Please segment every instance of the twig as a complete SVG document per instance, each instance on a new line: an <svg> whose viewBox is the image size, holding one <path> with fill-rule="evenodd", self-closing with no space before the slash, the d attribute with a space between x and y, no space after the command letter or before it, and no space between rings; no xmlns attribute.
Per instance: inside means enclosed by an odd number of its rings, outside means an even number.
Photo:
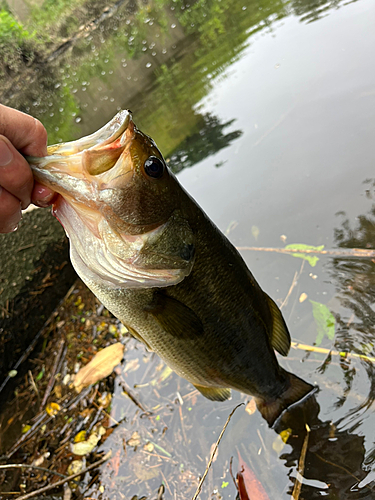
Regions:
<svg viewBox="0 0 375 500"><path fill-rule="evenodd" d="M0 469L22 468L27 468L40 470L41 471L50 473L64 478L69 477L64 474L45 468L37 466L30 464L7 464L3 465L0 465Z"/></svg>
<svg viewBox="0 0 375 500"><path fill-rule="evenodd" d="M226 422L221 432L213 450L212 451L210 458L205 471L202 477L199 482L197 489L192 499L192 500L196 500L198 496L200 493L203 483L206 477L211 466L219 445L224 433L229 423L231 418L234 413L239 407L244 405L244 403L240 403L234 408L228 417Z"/></svg>
<svg viewBox="0 0 375 500"><path fill-rule="evenodd" d="M230 459L229 472L231 477L233 481L235 487L238 492L238 486L233 474L232 467L233 457L232 455Z"/></svg>
<svg viewBox="0 0 375 500"><path fill-rule="evenodd" d="M167 480L164 475L162 470L160 471L164 482L172 498L172 492L167 481Z"/></svg>
<svg viewBox="0 0 375 500"><path fill-rule="evenodd" d="M322 250L312 249L290 248L282 248L260 247L235 247L239 250L257 251L282 253L289 254L293 253L306 254L313 254L326 255L338 257L352 257L371 258L375 258L375 250L369 249L360 249L356 248L352 249L342 249Z"/></svg>
<svg viewBox="0 0 375 500"><path fill-rule="evenodd" d="M18 500L26 500L33 497L41 494L56 488L75 478L80 476L97 467L109 459L111 455L111 451L109 451L103 458L86 468L79 472L70 476L68 476L61 480L47 486L26 494L19 497L18 496Z"/></svg>
<svg viewBox="0 0 375 500"><path fill-rule="evenodd" d="M63 351L65 343L65 340L60 340L60 343L56 357L52 371L51 370L49 381L42 401L40 406L40 410L42 410L52 390L55 383L55 376L57 372L57 370Z"/></svg>
<svg viewBox="0 0 375 500"><path fill-rule="evenodd" d="M350 352L342 352L314 346L307 345L295 342L291 342L291 347L302 350L325 354L334 355L346 358L356 358L363 359L370 362L375 363L375 357L371 357L361 354L354 353Z"/></svg>
<svg viewBox="0 0 375 500"><path fill-rule="evenodd" d="M354 478L357 482L358 484L361 480L361 479L354 475L354 474L344 467L330 461L326 459L318 454L314 452L313 452L316 457L326 463L334 467L338 468L342 470L347 474ZM369 489L371 492L374 488L370 486L367 484L366 483L363 487Z"/></svg>
<svg viewBox="0 0 375 500"><path fill-rule="evenodd" d="M181 423L182 432L184 439L186 447L188 444L188 443L185 431L183 420L182 409L180 405L179 406L179 412Z"/></svg>
<svg viewBox="0 0 375 500"><path fill-rule="evenodd" d="M18 439L18 440L8 452L6 455L6 459L9 460L11 457L20 447L23 444L29 439L34 436L34 435L38 430L42 424L46 425L54 418L46 413L41 413L36 421L29 430Z"/></svg>
<svg viewBox="0 0 375 500"><path fill-rule="evenodd" d="M288 292L284 300L280 306L280 310L286 305L291 294L297 282L297 278L298 272L296 271L293 278L292 283Z"/></svg>
<svg viewBox="0 0 375 500"><path fill-rule="evenodd" d="M310 430L309 426L306 423L306 430L307 432L304 440L298 465L296 481L293 489L292 496L292 500L299 500L301 490L302 486L303 476L305 465L305 461Z"/></svg>
<svg viewBox="0 0 375 500"><path fill-rule="evenodd" d="M139 407L144 413L150 414L153 413L149 411L142 406L142 405L136 398L129 389L127 385L124 381L121 380L120 383L121 386L123 391L135 405Z"/></svg>

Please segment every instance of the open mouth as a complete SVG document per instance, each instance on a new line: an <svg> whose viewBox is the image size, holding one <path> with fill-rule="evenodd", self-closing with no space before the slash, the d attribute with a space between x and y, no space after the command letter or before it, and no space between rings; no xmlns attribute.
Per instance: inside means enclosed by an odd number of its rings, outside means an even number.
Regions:
<svg viewBox="0 0 375 500"><path fill-rule="evenodd" d="M129 111L120 111L110 122L96 132L78 140L48 147L48 154L45 158L26 157L37 181L66 197L73 197L78 201L89 203L95 199L95 187L98 183L109 182L114 175L109 174L100 179L96 176L109 172L116 164L129 145L134 134L134 125Z"/></svg>

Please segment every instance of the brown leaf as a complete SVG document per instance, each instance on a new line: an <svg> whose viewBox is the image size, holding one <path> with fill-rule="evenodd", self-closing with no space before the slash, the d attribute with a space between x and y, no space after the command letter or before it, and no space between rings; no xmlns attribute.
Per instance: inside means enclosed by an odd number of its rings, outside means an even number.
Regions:
<svg viewBox="0 0 375 500"><path fill-rule="evenodd" d="M270 500L260 481L258 479L255 474L247 464L243 460L239 452L238 451L239 465L239 470L237 474L237 481L240 500Z"/></svg>
<svg viewBox="0 0 375 500"><path fill-rule="evenodd" d="M87 365L80 369L75 378L74 383L75 387L78 393L85 387L95 383L111 374L115 366L119 364L123 357L124 349L124 345L119 342L107 347L97 353L94 357Z"/></svg>

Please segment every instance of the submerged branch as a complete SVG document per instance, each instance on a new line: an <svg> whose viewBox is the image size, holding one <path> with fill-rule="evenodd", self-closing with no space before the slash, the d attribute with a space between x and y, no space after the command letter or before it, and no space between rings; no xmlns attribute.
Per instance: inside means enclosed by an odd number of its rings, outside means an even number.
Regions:
<svg viewBox="0 0 375 500"><path fill-rule="evenodd" d="M304 440L298 465L296 481L293 489L292 496L292 500L299 500L301 491L304 471L305 467L305 463L307 448L309 438L310 428L306 423L306 430L307 432Z"/></svg>
<svg viewBox="0 0 375 500"><path fill-rule="evenodd" d="M299 343L295 342L291 342L291 348L298 349L313 352L321 353L325 354L334 355L346 358L358 358L363 359L370 362L375 363L375 357L371 357L361 354L354 353L350 352L342 352L325 348L317 347Z"/></svg>
<svg viewBox="0 0 375 500"><path fill-rule="evenodd" d="M300 254L315 254L332 256L337 257L352 257L371 258L375 258L375 250L371 249L360 249L356 248L352 249L338 249L324 250L312 249L290 248L282 248L260 247L235 247L239 250L259 251L268 252L273 252L289 254L299 253Z"/></svg>
<svg viewBox="0 0 375 500"><path fill-rule="evenodd" d="M211 466L219 445L224 433L234 413L239 407L244 405L244 403L241 403L236 406L232 411L228 417L226 422L213 449L208 463L205 471L202 477L199 482L197 489L192 499L192 500L196 500L198 496L200 493L203 483L206 477Z"/></svg>
<svg viewBox="0 0 375 500"><path fill-rule="evenodd" d="M34 469L53 474L64 478L69 477L64 474L45 468L38 466L37 466L30 464L6 464L4 465L0 465L0 469L4 469L23 468L27 468Z"/></svg>

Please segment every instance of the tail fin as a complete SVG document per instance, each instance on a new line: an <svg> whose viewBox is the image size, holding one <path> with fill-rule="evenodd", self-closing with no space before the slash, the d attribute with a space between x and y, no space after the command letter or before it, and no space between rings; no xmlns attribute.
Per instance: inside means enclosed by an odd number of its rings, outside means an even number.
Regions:
<svg viewBox="0 0 375 500"><path fill-rule="evenodd" d="M285 375L289 378L290 384L286 391L277 399L267 400L256 398L255 399L258 409L271 428L276 422L285 410L297 403L303 402L301 401L311 395L316 391L316 387L315 387L289 372L283 370Z"/></svg>

